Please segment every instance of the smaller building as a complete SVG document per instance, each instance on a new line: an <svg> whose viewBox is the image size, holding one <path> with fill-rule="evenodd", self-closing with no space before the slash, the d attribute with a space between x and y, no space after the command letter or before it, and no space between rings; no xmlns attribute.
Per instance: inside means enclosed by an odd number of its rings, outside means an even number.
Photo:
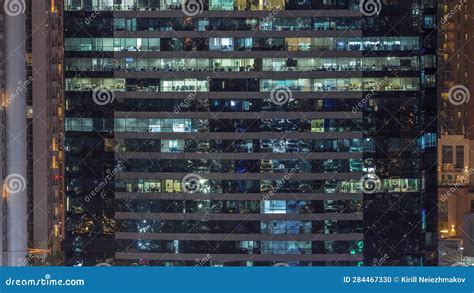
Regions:
<svg viewBox="0 0 474 293"><path fill-rule="evenodd" d="M470 154L469 150L471 149L470 144L472 141L466 138L462 135L447 135L438 140L438 157L440 162L438 172L438 177L439 187L438 191L439 213L439 233L442 238L455 238L462 239L464 235L463 229L460 228L464 221L464 214L469 211L474 200L473 177L474 173L473 162L470 161L474 159Z"/></svg>

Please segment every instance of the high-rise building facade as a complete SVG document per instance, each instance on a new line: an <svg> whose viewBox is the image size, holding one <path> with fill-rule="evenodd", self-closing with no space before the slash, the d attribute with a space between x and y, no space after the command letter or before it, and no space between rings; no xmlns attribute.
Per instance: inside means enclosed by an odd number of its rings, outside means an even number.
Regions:
<svg viewBox="0 0 474 293"><path fill-rule="evenodd" d="M0 2L0 24L2 36L0 46L0 75L1 105L0 116L1 136L0 183L2 183L2 196L0 200L0 265L23 266L38 264L51 264L49 256L53 256L61 263L61 240L63 235L62 178L62 128L64 123L62 116L63 83L62 64L62 43L61 14L62 8L61 1L5 0Z"/></svg>
<svg viewBox="0 0 474 293"><path fill-rule="evenodd" d="M437 37L436 1L388 1L324 0L219 0L182 2L177 0L66 0L64 16L65 59L65 140L66 238L64 248L67 265L92 265L105 262L117 265L202 265L206 266L335 265L436 265L437 213L437 106L436 81Z"/></svg>
<svg viewBox="0 0 474 293"><path fill-rule="evenodd" d="M439 82L440 108L440 137L438 150L440 166L438 174L440 207L439 212L440 219L439 224L440 236L444 238L455 238L462 239L469 230L464 228L464 213L470 211L474 199L472 186L474 182L474 154L472 150L474 146L474 114L473 103L469 97L474 93L474 59L470 55L474 47L474 5L464 0L443 0L440 4L440 27L439 31L440 71Z"/></svg>
<svg viewBox="0 0 474 293"><path fill-rule="evenodd" d="M33 248L31 252L55 257L60 260L61 244L64 232L64 221L63 158L63 137L64 133L63 100L63 59L62 0L54 0L42 1L28 0L27 40L27 54L29 62L28 72L31 86L27 96L28 108L28 138L29 162L28 166L30 182L28 190L30 200L28 209L29 217L29 247Z"/></svg>
<svg viewBox="0 0 474 293"><path fill-rule="evenodd" d="M440 244L440 251L445 251L449 253L441 253L440 265L458 265L462 263L467 266L472 261L467 261L466 257L474 257L474 251L472 247L472 240L474 236L472 228L472 219L474 204L474 151L474 104L470 96L474 91L474 60L471 53L474 48L474 5L466 0L440 0L439 12L441 24L439 28L439 70L440 131L441 135L438 144L438 161L440 162L438 174L439 190L439 234L442 240ZM455 250L450 247L450 243L456 243Z"/></svg>

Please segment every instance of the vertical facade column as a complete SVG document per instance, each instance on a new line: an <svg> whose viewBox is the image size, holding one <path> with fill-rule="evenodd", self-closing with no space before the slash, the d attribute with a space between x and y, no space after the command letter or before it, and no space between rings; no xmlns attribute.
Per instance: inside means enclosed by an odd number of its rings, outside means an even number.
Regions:
<svg viewBox="0 0 474 293"><path fill-rule="evenodd" d="M48 143L51 138L49 134L49 129L40 121L49 122L50 111L47 104L51 102L49 89L51 84L48 78L51 67L49 57L49 52L50 32L46 31L51 27L44 25L44 20L49 18L48 12L48 8L45 1L32 1L32 11L36 11L31 15L33 27L36 29L32 32L32 73L33 77L32 88L35 98L32 104L34 116L33 127L34 138L32 142L34 163L32 167L33 169L33 204L35 208L33 215L33 223L35 223L33 231L33 236L30 242L33 248L38 249L48 249L48 240L50 229L50 222L47 211L50 211L49 188L50 169L49 164L51 157L48 151Z"/></svg>
<svg viewBox="0 0 474 293"><path fill-rule="evenodd" d="M26 186L27 170L27 123L26 90L22 85L26 80L26 13L11 15L5 14L5 69L6 75L5 79L6 95L9 99L6 108L6 176L4 184L4 192L6 192L7 216L7 250L8 266L14 266L25 265L28 252L27 213L27 190Z"/></svg>

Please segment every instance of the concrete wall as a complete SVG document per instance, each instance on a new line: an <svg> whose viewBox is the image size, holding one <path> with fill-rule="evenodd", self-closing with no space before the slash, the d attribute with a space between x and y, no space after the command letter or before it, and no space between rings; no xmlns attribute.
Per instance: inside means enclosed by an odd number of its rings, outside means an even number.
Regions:
<svg viewBox="0 0 474 293"><path fill-rule="evenodd" d="M462 226L464 222L464 214L470 210L472 200L474 200L474 194L470 192L467 187L456 188L444 187L440 187L438 192L439 196L440 209L439 210L439 224L440 236L462 238L465 234ZM443 232L447 230L449 232Z"/></svg>
<svg viewBox="0 0 474 293"><path fill-rule="evenodd" d="M462 227L465 232L464 241L463 246L464 244L464 254L465 256L474 257L474 210L464 214L464 222L463 227Z"/></svg>
<svg viewBox="0 0 474 293"><path fill-rule="evenodd" d="M5 27L5 73L5 93L9 100L6 106L6 175L12 177L5 177L4 187L10 185L10 190L6 193L7 215L7 247L8 265L13 266L24 265L26 262L28 238L27 229L27 188L25 183L27 176L27 123L26 90L21 90L21 84L25 82L27 78L26 73L26 13L5 15L4 13Z"/></svg>

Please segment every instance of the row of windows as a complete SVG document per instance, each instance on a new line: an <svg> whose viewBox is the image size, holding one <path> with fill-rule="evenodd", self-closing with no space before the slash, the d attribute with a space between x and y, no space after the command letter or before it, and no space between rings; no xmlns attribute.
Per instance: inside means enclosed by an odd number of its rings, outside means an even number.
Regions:
<svg viewBox="0 0 474 293"><path fill-rule="evenodd" d="M156 79L112 78L98 78L76 77L76 78L65 78L65 89L68 91L91 91L98 88L105 88L111 91L124 91L131 92L136 91L159 92L211 92L230 91L239 92L243 91L262 92L269 92L277 90L282 90L286 91L284 94L290 97L291 91L299 92L346 91L418 91L420 80L416 77L378 77L346 78L306 79L302 78L298 79L277 80L269 79L196 79L192 78L171 80Z"/></svg>
<svg viewBox="0 0 474 293"><path fill-rule="evenodd" d="M276 0L210 0L208 1L188 1L191 3L196 3L197 7L200 11L206 10L243 11L252 11L273 10L278 11L288 9L317 9L321 8L348 9L357 9L358 5L358 0L300 0L296 1ZM183 5L184 0L65 0L65 11L78 11L82 10L91 11L97 10L102 11L148 11L171 10L184 10Z"/></svg>
<svg viewBox="0 0 474 293"><path fill-rule="evenodd" d="M158 233L200 233L204 232L208 233L225 234L229 233L244 234L246 233L251 234L272 234L276 235L281 234L333 234L338 233L342 234L359 233L363 233L363 222L356 220L351 221L339 220L311 221L216 221L185 221L141 220L133 220L120 220L118 223L120 231L125 232Z"/></svg>
<svg viewBox="0 0 474 293"><path fill-rule="evenodd" d="M282 72L295 71L379 71L402 70L419 70L419 57L389 57L358 57L350 58L346 57L328 58L273 58L251 59L211 58L135 58L131 57L118 59L110 58L65 58L65 65L66 71L127 71L131 72L136 71L144 72L153 71L161 71L180 72L187 71L191 72L202 71L229 72L264 71Z"/></svg>
<svg viewBox="0 0 474 293"><path fill-rule="evenodd" d="M127 259L115 259L114 264L118 266L162 266L166 267L183 266L191 266L189 267L197 266L208 267L206 266L215 267L237 267L241 266L250 267L269 267L277 265L280 266L282 262L277 260L271 261L257 261L253 260L239 261L217 261L205 258L206 259L187 260L159 260L137 259L133 260ZM322 266L333 267L337 266L354 267L359 267L364 266L364 262L360 261L353 261L338 260L334 261L289 261L284 263L291 267L299 267ZM338 256L337 259L341 259Z"/></svg>
<svg viewBox="0 0 474 293"><path fill-rule="evenodd" d="M284 17L262 18L238 18L236 17L228 18L148 18L117 18L103 19L102 22L93 22L92 24L103 30L128 31L250 31L256 31L319 30L360 30L362 26L361 18L339 17L335 18L329 17ZM65 25L73 28L84 19L78 18L70 18L69 23Z"/></svg>
<svg viewBox="0 0 474 293"><path fill-rule="evenodd" d="M107 119L95 118L72 118L70 117L65 119L65 131L99 132L107 131L126 132L145 132L152 133L167 132L180 133L203 132L261 132L265 131L272 132L316 132L320 133L325 132L356 132L366 128L361 119L329 119L295 120L282 120L264 119L260 120L254 119L239 120L223 119L216 120L210 119L148 119L126 118Z"/></svg>
<svg viewBox="0 0 474 293"><path fill-rule="evenodd" d="M363 253L363 241L262 241L179 241L135 240L120 240L120 247L123 247L122 252L138 252L161 253L206 253L229 254L260 254L264 255L271 254L288 254L292 255L305 254L350 254L355 255Z"/></svg>
<svg viewBox="0 0 474 293"><path fill-rule="evenodd" d="M341 160L343 159L313 160L213 160L209 159L189 160L169 160L149 159L145 160L135 159L125 161L123 171L126 172L171 172L186 173L190 172L221 173L289 173L293 174L300 173L324 173L333 172L338 173L363 172L363 162L359 159Z"/></svg>
<svg viewBox="0 0 474 293"><path fill-rule="evenodd" d="M348 18L344 17L332 18L326 17L322 18L304 17L276 17L272 19L252 18L182 18L107 18L95 19L87 25L87 32L91 35L103 34L108 31L110 34L114 31L291 31L312 30L316 31L341 30L360 30L362 23L359 18ZM85 17L66 17L65 32L75 32L77 26L83 26Z"/></svg>
<svg viewBox="0 0 474 293"><path fill-rule="evenodd" d="M240 153L265 152L282 153L289 153L298 152L302 153L317 152L347 152L356 153L373 151L373 143L372 139L356 139L324 140L266 139L256 140L201 140L169 139L156 140L152 139L114 139L114 151L127 152L147 152L180 153L187 152L194 153L213 153L217 152ZM69 143L66 141L66 150L70 149Z"/></svg>
<svg viewBox="0 0 474 293"><path fill-rule="evenodd" d="M244 214L287 214L346 213L363 212L363 204L362 200L320 200L316 201L276 200L266 200L262 201L256 200L224 200L220 201L216 200L202 200L196 201L190 200L186 201L156 200L141 200L135 199L131 200L120 200L117 212L154 213L185 213ZM267 227L271 229L272 234L287 234L286 227L282 229L275 227ZM297 227L296 234L300 230Z"/></svg>
<svg viewBox="0 0 474 293"><path fill-rule="evenodd" d="M114 110L124 112L212 112L300 112L304 113L311 112L352 112L372 109L376 103L375 98L369 101L361 104L360 98L352 99L335 98L317 99L305 99L296 97L289 99L287 103L280 105L276 104L269 99L209 99L200 97L185 99L169 99L149 97L142 99L121 99L114 103ZM90 109L90 104L91 96L89 92L68 92L66 103L66 109L73 115L73 111L81 112L83 116L92 116L85 113L95 113L95 109ZM285 113L279 113L274 116L276 119L285 115Z"/></svg>
<svg viewBox="0 0 474 293"><path fill-rule="evenodd" d="M290 193L296 193L300 192L307 193L334 193L338 192L347 193L360 193L362 189L360 180L315 180L311 181L305 180L242 180L221 180L201 179L199 192L207 194L210 193L254 193L267 192ZM179 193L184 192L182 184L182 180L164 179L121 179L115 181L115 192L148 192ZM398 193L399 192L420 192L420 179L381 179L380 184L380 192Z"/></svg>
<svg viewBox="0 0 474 293"><path fill-rule="evenodd" d="M318 51L322 50L341 51L391 51L406 50L411 51L419 49L419 37L355 37L351 38L345 37L335 38L337 37L315 38L306 37L298 38L240 38L225 37L221 38L117 38L65 38L65 51L81 51L85 52L96 51L207 51L279 51L283 50L288 51Z"/></svg>
<svg viewBox="0 0 474 293"><path fill-rule="evenodd" d="M464 155L464 146L462 145L455 146L455 147L451 145L443 145L442 148L442 167L443 171L453 171L454 168L459 170L463 170L465 168ZM454 147L455 149L455 154L454 151Z"/></svg>

